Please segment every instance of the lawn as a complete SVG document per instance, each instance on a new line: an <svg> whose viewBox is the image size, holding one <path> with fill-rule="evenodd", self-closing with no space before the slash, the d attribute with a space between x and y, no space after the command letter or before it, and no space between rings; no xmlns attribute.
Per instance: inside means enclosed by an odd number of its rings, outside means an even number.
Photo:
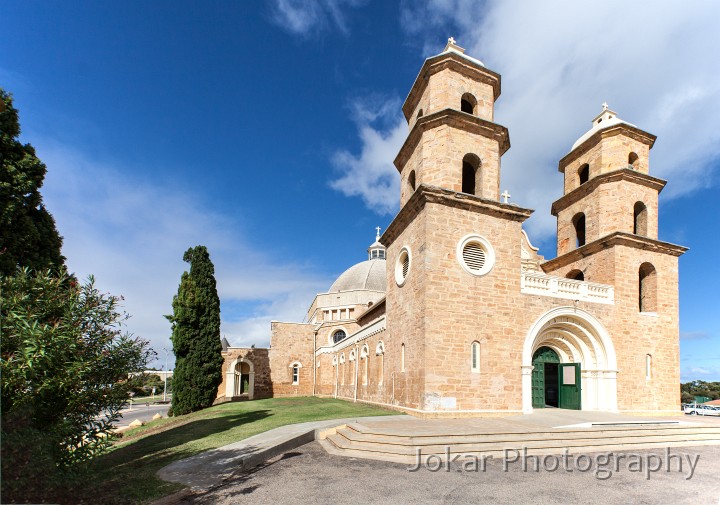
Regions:
<svg viewBox="0 0 720 505"><path fill-rule="evenodd" d="M174 461L211 449L223 446L284 425L319 420L360 416L390 415L394 412L366 405L347 402L342 400L301 397L297 398L278 398L245 402L226 403L184 416L158 420L125 433L123 437L110 452L98 457L93 466L93 484L87 483L81 493L88 502L95 502L99 499L104 503L140 503L149 501L182 489L182 485L165 482L155 476L157 470Z"/></svg>

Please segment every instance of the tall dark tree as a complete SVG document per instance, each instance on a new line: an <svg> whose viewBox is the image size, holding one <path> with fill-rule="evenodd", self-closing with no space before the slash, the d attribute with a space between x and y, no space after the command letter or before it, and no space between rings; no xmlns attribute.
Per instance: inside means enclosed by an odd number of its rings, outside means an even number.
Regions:
<svg viewBox="0 0 720 505"><path fill-rule="evenodd" d="M222 364L220 332L220 305L214 274L214 267L205 246L197 246L186 251L182 259L190 264L190 272L183 272L177 295L173 298L173 315L167 317L172 323L172 341L176 362L173 378L173 387L172 410L174 415L180 415L206 408L212 404L216 397L218 388L222 381Z"/></svg>
<svg viewBox="0 0 720 505"><path fill-rule="evenodd" d="M0 275L11 275L21 266L37 271L45 269L59 271L66 260L61 254L62 239L56 229L54 219L44 206L40 192L46 172L46 166L38 159L32 146L19 141L20 130L18 112L14 107L11 95L0 87Z"/></svg>

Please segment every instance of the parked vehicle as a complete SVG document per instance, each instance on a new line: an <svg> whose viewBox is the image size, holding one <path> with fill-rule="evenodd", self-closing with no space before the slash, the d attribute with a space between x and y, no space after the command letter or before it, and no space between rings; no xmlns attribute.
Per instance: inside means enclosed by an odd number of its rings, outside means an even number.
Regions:
<svg viewBox="0 0 720 505"><path fill-rule="evenodd" d="M720 417L720 407L716 406L708 405L703 405L689 404L684 406L684 410L685 414L694 415L712 416L716 416Z"/></svg>

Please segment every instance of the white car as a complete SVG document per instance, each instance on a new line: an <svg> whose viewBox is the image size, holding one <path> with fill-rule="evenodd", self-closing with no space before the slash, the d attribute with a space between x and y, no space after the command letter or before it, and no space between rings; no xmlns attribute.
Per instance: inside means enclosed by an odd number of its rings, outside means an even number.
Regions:
<svg viewBox="0 0 720 505"><path fill-rule="evenodd" d="M694 415L712 416L716 416L720 417L720 407L716 406L708 405L686 405L683 411L687 414Z"/></svg>

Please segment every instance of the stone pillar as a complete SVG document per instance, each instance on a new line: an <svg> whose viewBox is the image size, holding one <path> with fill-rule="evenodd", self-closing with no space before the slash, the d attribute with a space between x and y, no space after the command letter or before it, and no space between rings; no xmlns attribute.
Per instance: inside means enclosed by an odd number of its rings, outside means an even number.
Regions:
<svg viewBox="0 0 720 505"><path fill-rule="evenodd" d="M523 413L528 414L533 412L532 403L532 372L535 366L529 365L521 365L522 377L522 399Z"/></svg>

